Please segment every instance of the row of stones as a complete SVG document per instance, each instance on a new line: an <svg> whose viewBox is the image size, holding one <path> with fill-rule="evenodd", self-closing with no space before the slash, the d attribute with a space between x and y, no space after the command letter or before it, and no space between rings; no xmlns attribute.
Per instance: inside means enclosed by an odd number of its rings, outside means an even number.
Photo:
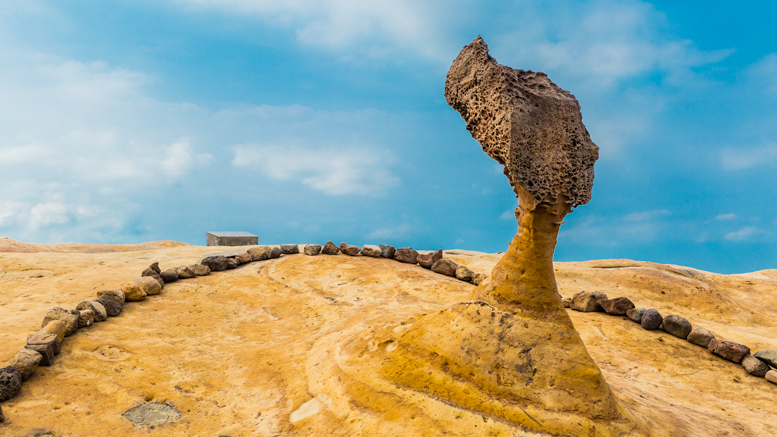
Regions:
<svg viewBox="0 0 777 437"><path fill-rule="evenodd" d="M58 307L50 309L45 316L39 331L29 335L25 347L16 354L6 367L0 369L0 403L8 400L19 392L23 382L29 378L38 366L50 366L61 351L61 346L65 338L73 334L80 328L88 327L97 322L101 322L120 314L126 302L143 301L147 296L159 294L165 283L175 281L181 278L188 278L210 274L210 268L198 264L161 271L157 263L153 263L140 277L122 285L120 289L98 291L96 299L86 299L80 302L73 311ZM4 416L0 406L0 423L4 422Z"/></svg>
<svg viewBox="0 0 777 437"><path fill-rule="evenodd" d="M426 254L420 254L415 250L409 247L397 249L393 246L382 244L378 246L372 245L365 245L361 247L342 243L338 246L329 240L325 245L313 244L305 245L303 250L304 254L309 256L342 254L350 256L363 256L367 257L392 259L399 262L419 265L434 272L478 285L487 277L483 274L476 273L464 266L460 266L452 260L443 257L442 249ZM299 245L280 245L279 247L263 246L252 247L246 251L237 250L226 254L217 254L206 256L201 260L201 264L208 266L212 271L221 271L234 268L243 263L268 259L276 258L284 254L294 254L299 253Z"/></svg>
<svg viewBox="0 0 777 437"><path fill-rule="evenodd" d="M777 349L760 350L751 355L750 347L733 342L718 339L708 330L702 327L694 328L688 320L680 316L674 315L663 316L655 309L637 308L627 297L620 297L609 300L605 293L585 291L581 291L573 296L563 300L564 307L583 312L602 311L612 315L625 316L637 323L647 330L661 329L670 334L696 345L706 348L714 354L736 363L740 363L745 370L753 376L765 378L770 382L777 384L777 364Z"/></svg>

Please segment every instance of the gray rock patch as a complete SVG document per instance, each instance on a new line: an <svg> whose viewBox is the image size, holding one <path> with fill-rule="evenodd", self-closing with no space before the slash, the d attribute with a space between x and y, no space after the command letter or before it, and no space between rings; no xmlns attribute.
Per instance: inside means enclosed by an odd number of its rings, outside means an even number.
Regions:
<svg viewBox="0 0 777 437"><path fill-rule="evenodd" d="M145 428L153 426L158 426L179 420L183 416L177 410L168 404L162 403L152 402L132 408L121 415L136 427Z"/></svg>

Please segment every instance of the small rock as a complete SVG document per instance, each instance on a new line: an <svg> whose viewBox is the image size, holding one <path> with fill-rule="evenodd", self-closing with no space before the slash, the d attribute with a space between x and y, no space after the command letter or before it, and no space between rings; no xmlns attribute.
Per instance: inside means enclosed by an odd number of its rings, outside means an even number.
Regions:
<svg viewBox="0 0 777 437"><path fill-rule="evenodd" d="M52 334L56 335L59 343L61 344L64 339L67 326L64 321L58 320L53 320L41 329L38 334L44 335L48 334ZM55 354L59 354L59 350L55 350Z"/></svg>
<svg viewBox="0 0 777 437"><path fill-rule="evenodd" d="M378 246L370 245L364 245L361 250L361 254L364 256L376 258L380 258L382 256L382 252L380 248Z"/></svg>
<svg viewBox="0 0 777 437"><path fill-rule="evenodd" d="M395 250L394 246L382 244L379 245L379 246L381 250L381 257L385 258L392 259L394 258Z"/></svg>
<svg viewBox="0 0 777 437"><path fill-rule="evenodd" d="M219 271L223 271L227 269L227 258L223 256L217 255L219 256L211 256L203 258L199 263L208 267L212 271L218 272ZM253 259L257 260L253 253L252 255ZM254 248L250 249L253 250Z"/></svg>
<svg viewBox="0 0 777 437"><path fill-rule="evenodd" d="M448 276L455 277L456 271L459 267L457 263L449 259L440 259L433 264L431 270L436 273L441 274Z"/></svg>
<svg viewBox="0 0 777 437"><path fill-rule="evenodd" d="M91 326L94 322L95 315L94 311L90 310L80 310L79 313L79 328Z"/></svg>
<svg viewBox="0 0 777 437"><path fill-rule="evenodd" d="M777 371L773 370L769 370L766 374L765 377L768 381L774 384L777 384Z"/></svg>
<svg viewBox="0 0 777 437"><path fill-rule="evenodd" d="M436 250L438 251L423 255L417 255L417 261L420 266L425 268L430 269L435 263L443 258L443 253L441 249Z"/></svg>
<svg viewBox="0 0 777 437"><path fill-rule="evenodd" d="M41 328L45 327L50 322L54 320L59 320L64 322L66 327L65 332L65 336L71 335L78 327L78 311L68 310L58 307L56 307L49 310L44 318Z"/></svg>
<svg viewBox="0 0 777 437"><path fill-rule="evenodd" d="M101 295L103 296L98 296L97 301L105 307L106 312L109 317L113 317L118 316L121 312L122 308L122 304L116 299L111 295Z"/></svg>
<svg viewBox="0 0 777 437"><path fill-rule="evenodd" d="M284 244L280 246L280 249L283 254L296 254L300 253L299 246L295 244Z"/></svg>
<svg viewBox="0 0 777 437"><path fill-rule="evenodd" d="M248 249L247 253L251 255L253 261L262 261L270 258L270 255L272 251L272 248L268 246L259 246Z"/></svg>
<svg viewBox="0 0 777 437"><path fill-rule="evenodd" d="M471 282L476 285L480 285L483 281L485 281L488 276L484 274L480 273L474 273L472 277Z"/></svg>
<svg viewBox="0 0 777 437"><path fill-rule="evenodd" d="M236 259L242 264L246 264L252 262L253 260L252 256L246 252L243 252L236 255L235 254L235 259ZM180 274L179 272L179 276L180 278Z"/></svg>
<svg viewBox="0 0 777 437"><path fill-rule="evenodd" d="M104 306L99 302L95 300L87 299L79 303L76 308L78 310L85 310L89 309L95 312L95 322L105 321L108 317L107 312Z"/></svg>
<svg viewBox="0 0 777 437"><path fill-rule="evenodd" d="M708 348L710 341L715 338L714 334L702 327L698 327L693 329L687 337L687 341L702 347Z"/></svg>
<svg viewBox="0 0 777 437"><path fill-rule="evenodd" d="M353 256L357 255L360 251L360 249L358 246L348 245L346 243L342 242L339 247L340 252L346 255Z"/></svg>
<svg viewBox="0 0 777 437"><path fill-rule="evenodd" d="M626 312L627 317L634 322L639 323L641 323L642 318L646 310L645 308L640 307L638 308L631 309Z"/></svg>
<svg viewBox="0 0 777 437"><path fill-rule="evenodd" d="M332 241L328 241L323 247L321 251L322 254L327 255L335 255L339 253L339 249L338 248Z"/></svg>
<svg viewBox="0 0 777 437"><path fill-rule="evenodd" d="M179 420L182 416L181 413L169 405L164 403L153 402L138 406L126 411L122 415L136 427L143 428L153 428L171 422Z"/></svg>
<svg viewBox="0 0 777 437"><path fill-rule="evenodd" d="M10 362L10 365L14 367L20 374L23 380L27 380L32 374L34 370L40 363L42 359L42 355L34 350L23 348L18 352Z"/></svg>
<svg viewBox="0 0 777 437"><path fill-rule="evenodd" d="M562 306L565 308L571 308L572 301L572 297L564 297L566 298L562 298Z"/></svg>
<svg viewBox="0 0 777 437"><path fill-rule="evenodd" d="M747 355L742 359L741 364L745 370L749 373L754 376L760 377L764 377L770 370L770 366L764 362L757 358L751 355Z"/></svg>
<svg viewBox="0 0 777 437"><path fill-rule="evenodd" d="M209 267L201 264L194 264L189 266L194 272L197 276L205 276L210 275L211 271Z"/></svg>
<svg viewBox="0 0 777 437"><path fill-rule="evenodd" d="M742 359L750 353L750 349L746 346L732 342L720 340L716 338L709 341L708 349L713 353L736 363L740 363Z"/></svg>
<svg viewBox="0 0 777 437"><path fill-rule="evenodd" d="M455 277L460 280L467 282L472 282L472 278L474 274L474 272L468 268L460 265L456 270L455 273Z"/></svg>
<svg viewBox="0 0 777 437"><path fill-rule="evenodd" d="M686 339L693 329L691 323L686 319L682 317L674 315L670 315L663 318L662 325L664 330L669 333L679 338Z"/></svg>
<svg viewBox="0 0 777 437"><path fill-rule="evenodd" d="M765 350L762 350L752 354L757 358L769 365L769 366L777 368L777 349L769 349Z"/></svg>
<svg viewBox="0 0 777 437"><path fill-rule="evenodd" d="M32 350L40 354L42 358L39 364L41 366L50 366L53 362L54 356L59 353L60 343L56 334L46 333L35 333L28 336L26 347L24 348Z"/></svg>
<svg viewBox="0 0 777 437"><path fill-rule="evenodd" d="M14 396L21 389L22 377L19 371L12 366L7 366L7 367L0 369L0 402L6 401Z"/></svg>
<svg viewBox="0 0 777 437"><path fill-rule="evenodd" d="M165 284L174 282L178 280L178 273L173 269L168 269L161 272L160 275Z"/></svg>
<svg viewBox="0 0 777 437"><path fill-rule="evenodd" d="M149 267L142 272L141 276L147 277L151 277L155 279L156 279L163 287L165 282L157 271Z"/></svg>
<svg viewBox="0 0 777 437"><path fill-rule="evenodd" d="M417 263L418 252L411 248L407 247L405 248L396 249L394 255L394 259L400 262L413 264Z"/></svg>
<svg viewBox="0 0 777 437"><path fill-rule="evenodd" d="M115 289L111 290L104 290L97 292L98 296L107 295L109 295L113 297L123 305L126 301L126 297L123 291L119 289Z"/></svg>
<svg viewBox="0 0 777 437"><path fill-rule="evenodd" d="M270 259L275 259L280 257L282 253L281 249L278 247L273 247L271 250L270 255Z"/></svg>
<svg viewBox="0 0 777 437"><path fill-rule="evenodd" d="M235 258L231 257L233 258L227 258L227 269L234 269L240 266L240 261Z"/></svg>
<svg viewBox="0 0 777 437"><path fill-rule="evenodd" d="M618 316L622 316L626 315L627 311L636 307L628 298L624 297L619 297L612 299L601 299L596 301L604 311L608 314Z"/></svg>
<svg viewBox="0 0 777 437"><path fill-rule="evenodd" d="M304 251L305 255L312 256L318 255L321 251L322 250L322 246L318 244L309 244L304 247Z"/></svg>
<svg viewBox="0 0 777 437"><path fill-rule="evenodd" d="M132 281L122 285L121 288L125 295L126 301L135 302L144 300L147 296L147 294L139 284L134 281ZM161 290L161 285L152 278L151 278L160 288Z"/></svg>
<svg viewBox="0 0 777 437"><path fill-rule="evenodd" d="M589 291L581 291L572 296L572 304L571 309L582 312L589 312L602 311L601 307L597 302L597 300L606 300L607 296L606 293Z"/></svg>
<svg viewBox="0 0 777 437"><path fill-rule="evenodd" d="M195 272L191 267L187 266L179 266L175 268L175 270L179 279L188 279L197 276ZM250 255L245 254L249 257L249 261L250 259Z"/></svg>
<svg viewBox="0 0 777 437"><path fill-rule="evenodd" d="M653 309L649 309L645 311L641 320L641 325L644 329L649 330L653 330L657 329L661 326L663 319L661 315L657 310Z"/></svg>
<svg viewBox="0 0 777 437"><path fill-rule="evenodd" d="M155 262L151 264L149 268L150 268L156 272L158 274L162 273L158 262Z"/></svg>

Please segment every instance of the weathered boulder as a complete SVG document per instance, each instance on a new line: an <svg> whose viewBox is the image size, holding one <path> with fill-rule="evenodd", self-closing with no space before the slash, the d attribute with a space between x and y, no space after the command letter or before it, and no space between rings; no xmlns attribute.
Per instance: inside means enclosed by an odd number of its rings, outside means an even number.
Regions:
<svg viewBox="0 0 777 437"><path fill-rule="evenodd" d="M381 257L385 258L392 259L394 258L395 250L396 250L394 246L384 244L380 244L379 246L381 250Z"/></svg>
<svg viewBox="0 0 777 437"><path fill-rule="evenodd" d="M768 349L766 350L761 350L754 353L753 356L759 359L767 364L772 367L777 368L777 349Z"/></svg>
<svg viewBox="0 0 777 437"><path fill-rule="evenodd" d="M361 250L361 254L364 256L376 258L380 258L382 256L382 252L380 248L378 246L370 245L364 245Z"/></svg>
<svg viewBox="0 0 777 437"><path fill-rule="evenodd" d="M79 310L79 328L87 327L93 324L95 319L95 315L94 311L90 310Z"/></svg>
<svg viewBox="0 0 777 437"><path fill-rule="evenodd" d="M686 339L689 342L705 348L708 348L710 341L715 338L714 334L706 329L701 327L697 327L692 330L688 335Z"/></svg>
<svg viewBox="0 0 777 437"><path fill-rule="evenodd" d="M160 273L160 276L164 282L166 284L174 282L178 280L178 274L176 270L172 269L166 269Z"/></svg>
<svg viewBox="0 0 777 437"><path fill-rule="evenodd" d="M352 245L347 245L346 243L342 242L341 243L339 247L340 252L344 254L349 256L353 256L357 255L360 251L360 247Z"/></svg>
<svg viewBox="0 0 777 437"><path fill-rule="evenodd" d="M22 377L19 371L11 365L0 369L0 402L3 402L11 398L18 393L21 388L22 381Z"/></svg>
<svg viewBox="0 0 777 437"><path fill-rule="evenodd" d="M405 248L396 249L394 255L394 260L405 263L416 264L417 262L418 252L411 248L407 247Z"/></svg>
<svg viewBox="0 0 777 437"><path fill-rule="evenodd" d="M190 267L188 266L179 266L175 268L175 270L179 279L187 279L195 277L196 275L195 271ZM250 255L249 257L248 255L249 259L250 261Z"/></svg>
<svg viewBox="0 0 777 437"><path fill-rule="evenodd" d="M253 257L249 254L246 252L241 252L243 253L238 253L234 258L238 260L241 264L245 264L249 263L253 261ZM180 277L180 271L179 273L179 279Z"/></svg>
<svg viewBox="0 0 777 437"><path fill-rule="evenodd" d="M20 374L23 380L27 380L32 374L35 369L41 362L42 358L41 354L33 350L27 348L23 348L18 352L10 362L10 365L14 367Z"/></svg>
<svg viewBox="0 0 777 437"><path fill-rule="evenodd" d="M679 338L686 339L693 329L691 323L686 319L682 317L674 315L670 315L663 318L662 322L662 326L665 331Z"/></svg>
<svg viewBox="0 0 777 437"><path fill-rule="evenodd" d="M296 254L300 253L299 246L295 244L282 244L281 246L280 244L280 249L283 254Z"/></svg>
<svg viewBox="0 0 777 437"><path fill-rule="evenodd" d="M462 265L459 265L455 272L455 277L460 280L467 282L471 282L474 272L468 268Z"/></svg>
<svg viewBox="0 0 777 437"><path fill-rule="evenodd" d="M38 331L38 334L44 335L48 334L52 334L56 335L59 343L61 344L64 340L65 334L67 327L64 321L58 320L53 320ZM55 352L57 354L60 352L56 349Z"/></svg>
<svg viewBox="0 0 777 437"><path fill-rule="evenodd" d="M562 306L565 308L571 308L572 302L572 297L566 297L562 299Z"/></svg>
<svg viewBox="0 0 777 437"><path fill-rule="evenodd" d="M636 308L628 310L626 314L629 319L637 323L641 323L642 318L646 310L645 308L639 307L640 308Z"/></svg>
<svg viewBox="0 0 777 437"><path fill-rule="evenodd" d="M327 241L323 247L321 251L321 254L328 255L335 255L339 253L339 250L337 246L331 241Z"/></svg>
<svg viewBox="0 0 777 437"><path fill-rule="evenodd" d="M153 270L158 274L161 273L161 270L158 262L154 262L148 267Z"/></svg>
<svg viewBox="0 0 777 437"><path fill-rule="evenodd" d="M94 311L95 315L95 322L100 322L106 320L108 316L107 312L104 306L99 302L95 300L87 299L82 301L77 305L76 310L90 310Z"/></svg>
<svg viewBox="0 0 777 437"><path fill-rule="evenodd" d="M480 285L488 276L488 275L480 273L474 273L472 277L471 282L475 285Z"/></svg>
<svg viewBox="0 0 777 437"><path fill-rule="evenodd" d="M25 348L32 350L40 354L42 358L39 365L44 366L50 366L53 362L54 356L58 354L60 350L60 342L56 334L38 332L40 333L29 334Z"/></svg>
<svg viewBox="0 0 777 437"><path fill-rule="evenodd" d="M712 353L739 364L744 357L750 354L750 349L746 346L736 343L728 341L723 341L716 338L709 342L708 348Z"/></svg>
<svg viewBox="0 0 777 437"><path fill-rule="evenodd" d="M443 259L443 253L441 249L438 249L437 251L426 254L419 254L417 257L417 263L422 267L429 269L439 260Z"/></svg>
<svg viewBox="0 0 777 437"><path fill-rule="evenodd" d="M459 265L452 260L448 259L441 259L432 264L431 270L436 273L441 274L448 276L455 277Z"/></svg>
<svg viewBox="0 0 777 437"><path fill-rule="evenodd" d="M71 335L78 327L78 311L64 309L59 307L56 307L49 310L46 314L42 323L41 328L43 328L52 321L59 320L65 323L65 336Z"/></svg>
<svg viewBox="0 0 777 437"><path fill-rule="evenodd" d="M649 309L645 311L641 320L641 325L644 329L649 330L653 330L657 329L661 326L663 319L661 315L657 310L653 309Z"/></svg>
<svg viewBox="0 0 777 437"><path fill-rule="evenodd" d="M572 300L571 309L582 312L588 312L603 311L597 300L607 300L607 295L601 292L587 291L581 291L572 296Z"/></svg>
<svg viewBox="0 0 777 437"><path fill-rule="evenodd" d="M269 259L272 249L270 246L257 246L251 248L247 251L252 257L252 261L260 261L264 260Z"/></svg>
<svg viewBox="0 0 777 437"><path fill-rule="evenodd" d="M227 269L228 262L226 257L219 255L214 256L210 256L203 258L199 263L206 266L213 272L223 271ZM259 259L252 253L252 257L255 261ZM261 259L266 259L265 257Z"/></svg>
<svg viewBox="0 0 777 437"><path fill-rule="evenodd" d="M105 309L106 313L109 317L113 317L117 316L121 313L123 306L114 296L110 295L101 295L96 299Z"/></svg>
<svg viewBox="0 0 777 437"><path fill-rule="evenodd" d="M599 305L606 313L611 315L622 316L626 315L627 311L636 307L628 298L624 297L618 297L613 299L600 299L596 301Z"/></svg>
<svg viewBox="0 0 777 437"><path fill-rule="evenodd" d="M157 280L160 284L160 285L164 286L165 282L162 278L159 272L149 267L142 272L141 276L147 277L151 277Z"/></svg>
<svg viewBox="0 0 777 437"><path fill-rule="evenodd" d="M227 260L227 270L234 269L240 266L240 261L233 257L228 257Z"/></svg>
<svg viewBox="0 0 777 437"><path fill-rule="evenodd" d="M151 296L160 294L162 290L162 285L158 282L152 278L148 277L141 277L133 279L133 282L139 285L146 294L147 296Z"/></svg>
<svg viewBox="0 0 777 437"><path fill-rule="evenodd" d="M313 256L318 255L320 252L321 254L322 246L318 244L309 244L304 247L304 254L309 256Z"/></svg>
<svg viewBox="0 0 777 437"><path fill-rule="evenodd" d="M765 377L768 381L774 384L777 384L777 371L773 370L769 370L766 374Z"/></svg>
<svg viewBox="0 0 777 437"><path fill-rule="evenodd" d="M126 298L125 294L122 290L118 289L113 289L109 290L104 290L97 292L98 296L107 295L109 295L113 297L122 304L124 304L126 300Z"/></svg>
<svg viewBox="0 0 777 437"><path fill-rule="evenodd" d="M764 377L770 370L770 366L757 358L751 355L747 355L742 359L741 364L745 370L749 373L754 376L760 377Z"/></svg>
<svg viewBox="0 0 777 437"><path fill-rule="evenodd" d="M209 267L201 264L191 264L193 265L189 265L189 266L194 272L197 276L205 276L210 275L211 271Z"/></svg>
<svg viewBox="0 0 777 437"><path fill-rule="evenodd" d="M143 288L140 284L133 280L133 281L122 284L121 289L125 296L126 301L130 302L134 302L141 301L147 298L147 294ZM160 288L161 290L161 285L155 279L151 278Z"/></svg>
<svg viewBox="0 0 777 437"><path fill-rule="evenodd" d="M278 247L273 247L270 252L270 259L274 259L279 258L282 254L282 252L280 248Z"/></svg>

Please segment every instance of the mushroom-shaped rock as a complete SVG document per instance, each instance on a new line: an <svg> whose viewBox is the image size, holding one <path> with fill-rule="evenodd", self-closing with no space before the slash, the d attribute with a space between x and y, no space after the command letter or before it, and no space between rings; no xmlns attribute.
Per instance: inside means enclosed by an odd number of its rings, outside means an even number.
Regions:
<svg viewBox="0 0 777 437"><path fill-rule="evenodd" d="M469 300L419 317L405 328L379 327L358 334L343 352L352 357L347 364L377 370L380 377L389 380L382 387L401 386L414 394L406 402L415 405L423 396L500 421L516 424L544 435L593 435L603 436L648 435L648 430L613 395L597 365L589 355L561 301L554 276L553 259L559 228L566 213L590 200L594 165L599 153L583 124L577 99L551 82L545 74L516 70L500 65L489 54L485 42L479 37L461 51L448 72L445 90L446 100L466 120L467 128L488 155L504 165L509 182L518 196L518 233L488 279L480 283ZM402 249L396 250L395 259L401 258ZM377 383L366 382L362 385L376 387Z"/></svg>

